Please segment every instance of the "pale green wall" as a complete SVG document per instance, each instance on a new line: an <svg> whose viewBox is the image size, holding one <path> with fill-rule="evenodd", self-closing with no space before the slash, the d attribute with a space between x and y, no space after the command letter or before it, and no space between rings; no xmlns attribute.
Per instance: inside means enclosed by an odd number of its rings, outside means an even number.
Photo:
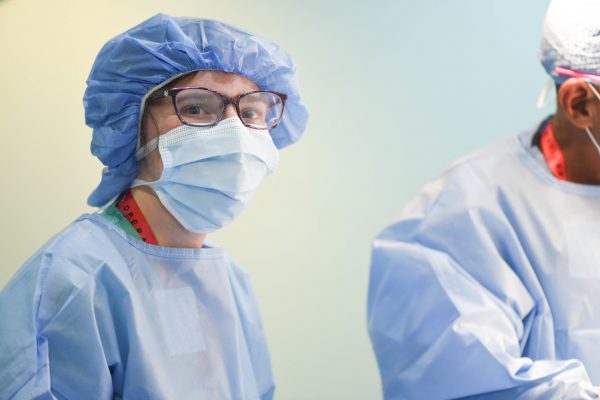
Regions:
<svg viewBox="0 0 600 400"><path fill-rule="evenodd" d="M84 125L82 101L85 80L97 52L106 40L158 12L216 18L245 28L280 43L296 57L305 100L313 113L304 141L283 151L279 172L268 180L248 211L240 219L213 237L249 270L255 284L270 345L278 388L277 399L380 399L380 381L367 337L365 315L370 241L422 184L439 173L451 160L482 145L532 125L548 112L535 109L536 97L546 78L536 59L542 18L547 1L500 0L438 1L287 1L110 0L94 1L0 0L0 172L2 217L0 287L4 285L22 263L51 236L83 212L91 211L84 202L100 177L100 164L88 153L91 130Z"/></svg>

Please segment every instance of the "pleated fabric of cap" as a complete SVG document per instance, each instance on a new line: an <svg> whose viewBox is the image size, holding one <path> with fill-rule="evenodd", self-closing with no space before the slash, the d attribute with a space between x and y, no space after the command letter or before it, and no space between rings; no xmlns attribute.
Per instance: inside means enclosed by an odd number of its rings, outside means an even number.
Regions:
<svg viewBox="0 0 600 400"><path fill-rule="evenodd" d="M560 67L575 71L596 75L600 75L600 0L553 0L550 4L546 14L541 43L540 60L545 69L558 85L570 77L557 73L556 68Z"/></svg>

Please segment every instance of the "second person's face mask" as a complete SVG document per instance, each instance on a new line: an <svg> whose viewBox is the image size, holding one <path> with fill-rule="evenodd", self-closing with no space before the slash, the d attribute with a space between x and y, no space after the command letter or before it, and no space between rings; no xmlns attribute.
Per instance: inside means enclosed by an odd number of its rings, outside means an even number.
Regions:
<svg viewBox="0 0 600 400"><path fill-rule="evenodd" d="M243 125L237 116L223 120L217 126L206 128L183 125L168 132L149 142L138 151L137 155L139 159L143 158L158 146L163 164L163 171L158 181L148 182L139 179L133 180L132 187L143 185L149 186L155 191L164 207L188 230L197 233L206 233L215 231L230 222L240 214L249 202L265 177L276 170L280 155L267 130L252 130Z"/></svg>

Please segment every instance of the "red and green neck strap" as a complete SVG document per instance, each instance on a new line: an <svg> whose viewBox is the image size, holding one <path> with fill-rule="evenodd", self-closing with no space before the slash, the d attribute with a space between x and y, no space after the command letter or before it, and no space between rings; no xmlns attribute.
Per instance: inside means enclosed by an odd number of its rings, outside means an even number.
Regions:
<svg viewBox="0 0 600 400"><path fill-rule="evenodd" d="M150 244L157 245L158 243L152 232L148 223L131 193L131 191L127 190L118 202L116 206L138 234L141 240Z"/></svg>
<svg viewBox="0 0 600 400"><path fill-rule="evenodd" d="M549 168L552 173L557 179L565 181L569 180L567 179L566 166L563 154L556 140L551 122L548 122L540 137L540 147Z"/></svg>
<svg viewBox="0 0 600 400"><path fill-rule="evenodd" d="M130 190L127 190L119 199L100 213L100 215L121 228L124 232L130 236L150 244L159 245L146 219L140 209L139 206L133 197Z"/></svg>

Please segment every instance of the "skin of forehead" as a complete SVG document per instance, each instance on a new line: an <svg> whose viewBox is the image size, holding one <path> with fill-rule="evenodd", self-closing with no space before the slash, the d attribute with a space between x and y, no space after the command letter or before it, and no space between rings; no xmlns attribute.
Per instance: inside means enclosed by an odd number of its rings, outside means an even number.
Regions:
<svg viewBox="0 0 600 400"><path fill-rule="evenodd" d="M227 96L231 97L251 91L260 90L259 86L249 79L236 74L219 71L198 71L175 81L173 87L182 87L186 86L203 87L219 92Z"/></svg>

